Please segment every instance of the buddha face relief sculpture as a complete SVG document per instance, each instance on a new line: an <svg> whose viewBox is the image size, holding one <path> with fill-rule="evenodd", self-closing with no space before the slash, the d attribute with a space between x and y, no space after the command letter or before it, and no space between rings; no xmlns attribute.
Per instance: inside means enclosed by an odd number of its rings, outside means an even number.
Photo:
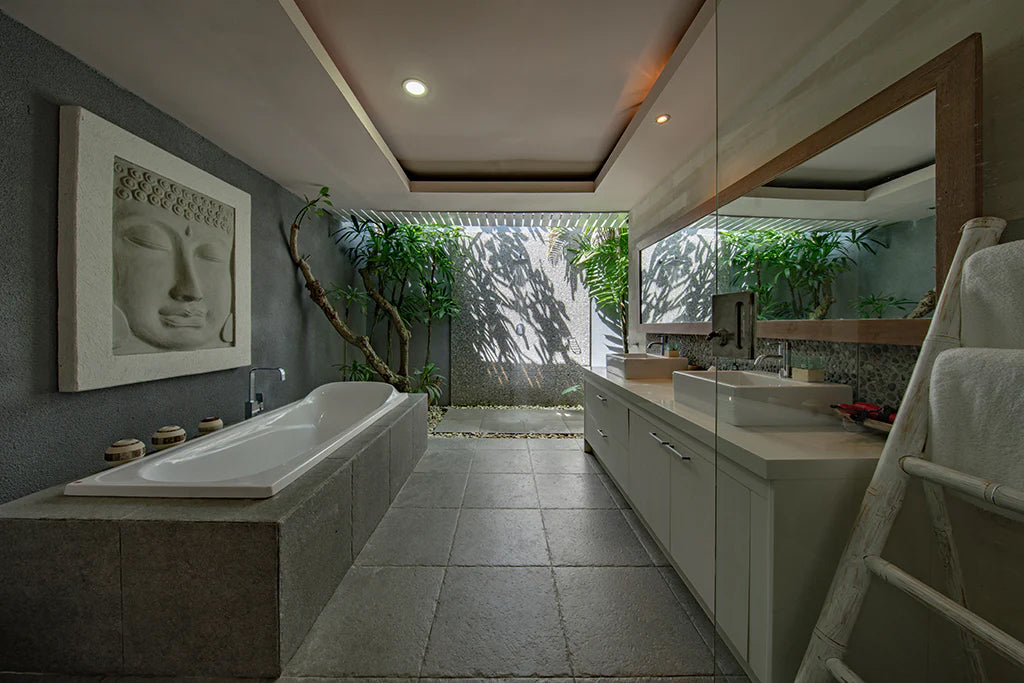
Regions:
<svg viewBox="0 0 1024 683"><path fill-rule="evenodd" d="M234 210L230 207L120 159L114 159L113 252L114 354L122 355L228 347L233 343L233 274Z"/></svg>

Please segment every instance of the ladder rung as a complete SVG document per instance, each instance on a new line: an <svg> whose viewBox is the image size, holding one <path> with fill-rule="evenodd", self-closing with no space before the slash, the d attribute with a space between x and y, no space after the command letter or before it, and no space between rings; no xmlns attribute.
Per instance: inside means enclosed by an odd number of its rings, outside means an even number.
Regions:
<svg viewBox="0 0 1024 683"><path fill-rule="evenodd" d="M840 660L836 658L831 658L825 661L826 667L838 683L864 683L866 682Z"/></svg>
<svg viewBox="0 0 1024 683"><path fill-rule="evenodd" d="M903 591L923 604L931 608L948 620L969 631L998 652L1014 662L1020 667L1024 667L1024 644L976 614L917 579L893 564L877 556L868 556L864 559L869 570L883 580Z"/></svg>
<svg viewBox="0 0 1024 683"><path fill-rule="evenodd" d="M918 457L908 456L900 459L901 468L909 475L918 477L1013 512L1024 514L1024 491L955 470Z"/></svg>

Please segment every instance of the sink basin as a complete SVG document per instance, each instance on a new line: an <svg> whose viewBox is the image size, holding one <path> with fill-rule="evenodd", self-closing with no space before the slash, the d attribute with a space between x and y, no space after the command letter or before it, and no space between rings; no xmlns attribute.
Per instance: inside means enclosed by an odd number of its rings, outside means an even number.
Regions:
<svg viewBox="0 0 1024 683"><path fill-rule="evenodd" d="M834 403L852 403L852 388L845 384L811 383L782 378L774 374L746 371L678 371L673 373L673 388L675 401L714 416L717 400L718 420L737 426L805 426L837 423L830 406Z"/></svg>
<svg viewBox="0 0 1024 683"><path fill-rule="evenodd" d="M674 371L685 370L689 365L688 359L684 357L671 357L642 353L616 353L606 355L606 363L608 372L627 379L653 379L658 378L667 379L671 377Z"/></svg>

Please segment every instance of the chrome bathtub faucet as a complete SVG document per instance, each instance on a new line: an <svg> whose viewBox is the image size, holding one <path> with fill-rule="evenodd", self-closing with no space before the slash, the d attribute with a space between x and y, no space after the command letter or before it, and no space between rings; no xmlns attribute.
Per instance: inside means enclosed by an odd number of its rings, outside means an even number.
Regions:
<svg viewBox="0 0 1024 683"><path fill-rule="evenodd" d="M248 419L262 412L264 408L263 402L264 398L262 393L257 393L255 389L255 374L260 371L279 372L281 381L286 381L286 370L282 367L255 367L249 370L249 395L248 400L245 404L245 419Z"/></svg>

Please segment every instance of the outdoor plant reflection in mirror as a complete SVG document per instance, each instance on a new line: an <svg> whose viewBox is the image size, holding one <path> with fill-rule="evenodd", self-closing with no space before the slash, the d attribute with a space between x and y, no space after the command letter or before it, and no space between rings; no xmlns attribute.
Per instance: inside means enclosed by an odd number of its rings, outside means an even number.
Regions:
<svg viewBox="0 0 1024 683"><path fill-rule="evenodd" d="M112 233L113 263L113 351L115 355L126 355L230 347L234 341L233 301L234 297L233 249L234 241L234 212L233 208L122 159L115 157Z"/></svg>

